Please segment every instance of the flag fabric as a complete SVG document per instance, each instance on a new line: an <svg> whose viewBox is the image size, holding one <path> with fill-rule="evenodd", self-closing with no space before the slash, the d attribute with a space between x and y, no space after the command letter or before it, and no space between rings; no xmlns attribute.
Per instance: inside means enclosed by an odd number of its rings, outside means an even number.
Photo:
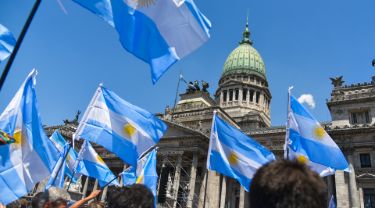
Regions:
<svg viewBox="0 0 375 208"><path fill-rule="evenodd" d="M121 173L121 175L123 178L123 185L141 184L142 184L149 188L153 194L155 199L155 206L157 202L157 200L156 195L157 197L156 189L157 187L158 175L156 171L157 155L157 153L156 148L149 153L145 156L141 158L138 162L137 168L131 167Z"/></svg>
<svg viewBox="0 0 375 208"><path fill-rule="evenodd" d="M165 0L161 1L157 0L97 0L93 1L83 0L72 0L98 16L115 28L119 35L120 42L125 49L137 57L150 65L151 69L153 83L155 84L159 78L163 75L170 66L196 49L209 39L209 31L211 27L211 23L199 10L193 0Z"/></svg>
<svg viewBox="0 0 375 208"><path fill-rule="evenodd" d="M82 138L99 144L118 156L128 164L132 166L137 166L137 161L141 155L157 143L165 132L167 128L165 123L152 114L142 109L127 102L111 91L101 86L99 86L80 123L74 136L75 139Z"/></svg>
<svg viewBox="0 0 375 208"><path fill-rule="evenodd" d="M69 153L69 151L71 148L71 147L69 143L66 143L64 147L62 152L60 152L60 156L58 161L55 166L49 179L45 187L45 190L47 190L52 186L54 186L60 188L64 188L64 183L66 167L66 160Z"/></svg>
<svg viewBox="0 0 375 208"><path fill-rule="evenodd" d="M85 140L81 148L78 158L78 162L76 165L76 172L80 173L89 177L97 178L101 187L105 186L107 183L111 182L112 185L119 185L117 178L108 167L103 160L96 152L92 146L89 142L90 141Z"/></svg>
<svg viewBox="0 0 375 208"><path fill-rule="evenodd" d="M124 186L126 186L131 185L136 183L137 179L136 172L136 168L133 166L131 166L125 170L120 174L122 178L123 187Z"/></svg>
<svg viewBox="0 0 375 208"><path fill-rule="evenodd" d="M296 160L308 165L311 169L323 176L334 174L336 170L340 170L349 171L349 166L343 154L338 146L319 123L297 99L290 95L287 130L288 154L289 159Z"/></svg>
<svg viewBox="0 0 375 208"><path fill-rule="evenodd" d="M6 59L12 52L16 43L16 40L12 34L6 27L1 24L0 25L0 63Z"/></svg>
<svg viewBox="0 0 375 208"><path fill-rule="evenodd" d="M74 166L77 159L78 153L73 149L75 148L70 148L67 156L66 159L65 165L63 166L65 170L64 169L65 174L69 176L72 180L74 183L80 177L80 176L81 175L76 173L73 178L72 178ZM58 130L57 130L51 135L50 139L55 145L57 149L58 149L60 153L64 152L64 148L68 143Z"/></svg>
<svg viewBox="0 0 375 208"><path fill-rule="evenodd" d="M35 88L35 82L36 70L33 70L28 76L12 100L0 116L0 129L14 138L15 142L11 144L0 146L0 203L7 204L25 195L34 188L35 184L48 177L52 171L58 159L59 153L52 142L47 137L43 129L38 110Z"/></svg>
<svg viewBox="0 0 375 208"><path fill-rule="evenodd" d="M337 206L336 205L334 196L332 195L329 202L329 208L336 208Z"/></svg>
<svg viewBox="0 0 375 208"><path fill-rule="evenodd" d="M230 125L220 118L214 113L213 119L207 163L207 169L216 171L222 174L235 179L243 186L246 191L249 191L249 187L254 174L262 165L276 159L273 153L245 134L238 129Z"/></svg>

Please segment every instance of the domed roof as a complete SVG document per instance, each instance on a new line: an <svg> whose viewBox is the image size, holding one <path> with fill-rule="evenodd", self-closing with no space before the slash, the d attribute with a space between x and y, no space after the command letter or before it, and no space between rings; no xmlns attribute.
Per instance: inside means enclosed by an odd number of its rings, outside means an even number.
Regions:
<svg viewBox="0 0 375 208"><path fill-rule="evenodd" d="M244 73L249 74L254 74L264 78L266 78L264 62L256 49L252 47L252 41L249 39L250 33L248 29L248 24L246 24L246 28L243 34L243 39L238 47L232 51L225 62L223 71L222 76L230 74Z"/></svg>

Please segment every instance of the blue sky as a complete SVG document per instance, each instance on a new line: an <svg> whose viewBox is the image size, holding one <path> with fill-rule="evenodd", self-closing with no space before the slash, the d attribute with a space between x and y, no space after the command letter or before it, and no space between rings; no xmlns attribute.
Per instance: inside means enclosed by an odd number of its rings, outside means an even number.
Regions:
<svg viewBox="0 0 375 208"><path fill-rule="evenodd" d="M319 0L311 1L289 0L246 0L220 1L195 0L201 11L212 21L211 39L203 46L173 66L159 81L156 85L152 85L150 71L147 65L124 50L119 43L117 33L101 19L69 0L61 0L67 11L67 15L63 12L56 0L43 1L18 54L0 95L0 110L3 111L29 72L34 67L38 69L37 86L38 101L43 123L47 125L61 124L63 119L72 119L78 109L84 112L99 82L114 91L127 101L153 112L163 112L166 105L173 105L179 71L183 71L184 77L188 80L204 80L210 83L209 91L213 94L216 89L226 57L239 44L245 24L247 10L249 10L249 22L253 43L265 62L267 75L272 95L271 114L272 125L283 125L286 120L287 89L290 84L294 86L293 94L297 97L304 93L313 94L317 107L311 111L320 121L330 121L330 115L325 103L332 89L329 77L343 75L346 84L371 81L374 71L370 64L375 55L375 1L371 0L354 1L350 0ZM18 36L33 4L32 0L0 0L0 22ZM4 61L0 66L1 72L5 66ZM186 87L180 86L180 92L184 91Z"/></svg>

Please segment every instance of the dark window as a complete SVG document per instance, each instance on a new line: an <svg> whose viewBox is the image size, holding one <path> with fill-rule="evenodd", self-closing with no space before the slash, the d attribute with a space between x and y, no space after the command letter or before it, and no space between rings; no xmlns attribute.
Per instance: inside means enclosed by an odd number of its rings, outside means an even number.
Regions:
<svg viewBox="0 0 375 208"><path fill-rule="evenodd" d="M239 89L237 89L239 88L235 89L235 100L238 100L239 98Z"/></svg>
<svg viewBox="0 0 375 208"><path fill-rule="evenodd" d="M375 189L364 188L363 190L363 194L364 206L366 208L375 208Z"/></svg>
<svg viewBox="0 0 375 208"><path fill-rule="evenodd" d="M232 101L233 99L233 90L229 90L229 101Z"/></svg>
<svg viewBox="0 0 375 208"><path fill-rule="evenodd" d="M253 102L254 91L252 90L250 90L250 101Z"/></svg>
<svg viewBox="0 0 375 208"><path fill-rule="evenodd" d="M366 153L362 154L360 154L360 158L361 168L370 168L371 166L371 161L370 154Z"/></svg>
<svg viewBox="0 0 375 208"><path fill-rule="evenodd" d="M256 94L256 103L259 103L260 96L260 92L257 91Z"/></svg>
<svg viewBox="0 0 375 208"><path fill-rule="evenodd" d="M227 91L225 91L227 90L223 91L223 101L226 102L227 100Z"/></svg>
<svg viewBox="0 0 375 208"><path fill-rule="evenodd" d="M370 123L371 121L370 120L369 113L367 110L365 113L365 121L366 123Z"/></svg>
<svg viewBox="0 0 375 208"><path fill-rule="evenodd" d="M247 99L247 94L248 90L247 89L243 89L242 94L243 92L242 98L245 102Z"/></svg>
<svg viewBox="0 0 375 208"><path fill-rule="evenodd" d="M351 112L350 115L350 120L351 124L362 124L371 123L371 119L368 109L367 111L363 111Z"/></svg>

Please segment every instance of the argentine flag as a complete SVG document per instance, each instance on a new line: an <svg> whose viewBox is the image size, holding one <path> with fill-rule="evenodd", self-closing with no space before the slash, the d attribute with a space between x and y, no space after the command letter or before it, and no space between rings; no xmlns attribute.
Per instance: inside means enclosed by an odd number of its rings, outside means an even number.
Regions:
<svg viewBox="0 0 375 208"><path fill-rule="evenodd" d="M1 24L0 25L0 63L8 57L12 52L16 43L16 40L12 34L6 27Z"/></svg>
<svg viewBox="0 0 375 208"><path fill-rule="evenodd" d="M60 188L64 188L64 183L66 171L66 159L68 155L68 153L71 148L70 144L68 143L66 143L62 152L60 152L60 156L56 164L48 181L45 187L45 190L47 190L52 186L54 186Z"/></svg>
<svg viewBox="0 0 375 208"><path fill-rule="evenodd" d="M123 185L131 185L135 183L138 184L142 184L146 186L146 187L150 189L154 196L155 202L155 206L157 202L157 195L156 191L158 179L158 175L156 169L157 157L157 153L156 148L149 153L145 156L141 158L138 162L137 168L131 167L121 173L121 175L123 178Z"/></svg>
<svg viewBox="0 0 375 208"><path fill-rule="evenodd" d="M12 100L4 111L0 116L0 129L9 135L11 135L15 141L14 143L0 146L0 203L7 204L25 195L34 188L35 184L48 177L51 173L59 157L59 153L55 146L47 137L43 129L38 110L35 89L35 82L36 70L33 70L28 76Z"/></svg>
<svg viewBox="0 0 375 208"><path fill-rule="evenodd" d="M287 135L288 149L288 157L293 160L297 160L308 165L313 170L322 176L325 176L334 174L336 170L342 170L347 171L349 170L349 166L343 154L337 145L319 123L296 98L290 95L290 103L288 115Z"/></svg>
<svg viewBox="0 0 375 208"><path fill-rule="evenodd" d="M78 163L76 167L76 172L91 177L98 179L99 183L101 187L105 186L107 183L111 182L112 185L119 185L117 178L108 167L103 160L96 152L89 142L89 141L85 140L80 151L78 158Z"/></svg>
<svg viewBox="0 0 375 208"><path fill-rule="evenodd" d="M82 138L96 143L101 145L119 157L128 164L137 167L137 161L141 155L153 146L157 144L167 128L165 123L152 114L142 109L127 102L111 91L101 86L99 86L80 123L74 136L74 138Z"/></svg>
<svg viewBox="0 0 375 208"><path fill-rule="evenodd" d="M166 71L173 63L186 56L200 46L209 39L209 32L211 25L210 21L199 11L193 0L73 0L101 18L117 30L119 36L120 42L125 49L137 57L150 65L152 74L152 80L154 84Z"/></svg>
<svg viewBox="0 0 375 208"><path fill-rule="evenodd" d="M213 119L207 163L207 169L216 171L222 174L235 179L241 184L246 191L249 191L249 187L254 174L261 166L271 161L275 160L274 154L254 140L243 133L238 129L230 125L220 118L214 113Z"/></svg>
<svg viewBox="0 0 375 208"><path fill-rule="evenodd" d="M75 163L77 159L78 153L72 148L70 148L67 156L66 157L65 165L63 166L65 170L64 169L65 174L72 178L73 171ZM55 145L58 150L59 150L60 154L64 152L65 151L65 147L68 143L58 130L56 130L50 137L50 139ZM80 176L80 174L75 174L75 175L72 180L73 180L74 183Z"/></svg>

